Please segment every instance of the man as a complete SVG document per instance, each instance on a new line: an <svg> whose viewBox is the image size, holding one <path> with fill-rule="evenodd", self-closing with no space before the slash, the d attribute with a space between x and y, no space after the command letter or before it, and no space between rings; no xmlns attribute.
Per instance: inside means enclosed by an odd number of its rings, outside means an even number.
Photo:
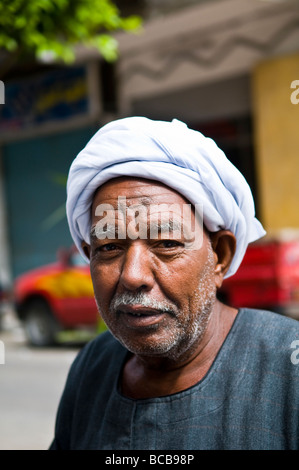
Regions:
<svg viewBox="0 0 299 470"><path fill-rule="evenodd" d="M252 195L245 180L214 142L178 121L161 122L139 117L133 117L113 122L100 129L73 162L68 179L67 215L72 236L81 253L89 260L95 295L99 311L110 330L91 342L80 352L71 369L58 411L55 436L51 449L180 450L210 449L298 449L299 369L291 361L291 343L299 337L299 323L273 313L229 307L217 300L216 294L224 278L236 273L249 243L263 236L265 232L255 217Z"/></svg>

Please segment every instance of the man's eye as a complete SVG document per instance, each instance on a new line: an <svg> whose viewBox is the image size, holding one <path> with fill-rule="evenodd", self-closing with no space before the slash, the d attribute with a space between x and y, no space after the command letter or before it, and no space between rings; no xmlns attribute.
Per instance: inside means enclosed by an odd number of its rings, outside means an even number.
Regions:
<svg viewBox="0 0 299 470"><path fill-rule="evenodd" d="M96 251L99 252L107 252L114 251L118 249L118 246L116 244L112 243L107 243L107 244L97 247Z"/></svg>
<svg viewBox="0 0 299 470"><path fill-rule="evenodd" d="M167 249L178 247L182 247L183 245L182 243L174 240L164 240L160 242L160 246L163 248L169 248Z"/></svg>

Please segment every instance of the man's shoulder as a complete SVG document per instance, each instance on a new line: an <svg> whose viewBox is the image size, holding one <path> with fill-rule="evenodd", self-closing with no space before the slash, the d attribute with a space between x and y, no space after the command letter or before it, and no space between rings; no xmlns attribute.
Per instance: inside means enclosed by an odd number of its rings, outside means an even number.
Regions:
<svg viewBox="0 0 299 470"><path fill-rule="evenodd" d="M244 348L249 357L268 367L272 367L283 372L290 371L294 375L299 376L299 368L294 368L292 358L299 348L299 323L296 319L289 318L277 313L269 311L244 308L240 310L240 317L239 319L237 341L240 348Z"/></svg>
<svg viewBox="0 0 299 470"><path fill-rule="evenodd" d="M299 335L299 321L272 311L264 310L260 309L242 308L239 313L241 314L241 322L243 326L251 330L256 336L258 332L262 335L274 339L280 339L285 336Z"/></svg>

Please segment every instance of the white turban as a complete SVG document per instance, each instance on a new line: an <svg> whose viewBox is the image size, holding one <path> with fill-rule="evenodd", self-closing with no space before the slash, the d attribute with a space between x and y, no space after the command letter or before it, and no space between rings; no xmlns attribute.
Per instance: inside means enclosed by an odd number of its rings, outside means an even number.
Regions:
<svg viewBox="0 0 299 470"><path fill-rule="evenodd" d="M90 242L91 215L90 209L95 191L104 183L113 178L124 176L138 177L159 181L183 195L194 205L199 203L203 205L203 220L207 229L212 232L224 229L230 230L235 236L237 241L236 253L226 277L233 275L239 267L249 243L265 235L263 227L255 217L254 203L250 188L242 175L219 148L213 140L196 131L190 129L182 122L175 119L171 122L153 121L144 117L129 117L112 122L104 126L95 134L76 158L70 168L67 185L67 200L66 207L69 226L72 237L81 254L85 257L81 245L81 241Z"/></svg>

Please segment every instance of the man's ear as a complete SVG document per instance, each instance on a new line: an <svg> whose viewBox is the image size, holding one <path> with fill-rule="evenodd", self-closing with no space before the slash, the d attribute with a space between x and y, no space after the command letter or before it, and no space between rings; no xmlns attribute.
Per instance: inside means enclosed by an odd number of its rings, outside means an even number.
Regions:
<svg viewBox="0 0 299 470"><path fill-rule="evenodd" d="M90 258L90 245L88 244L84 241L81 244L82 250L83 248L84 253L89 260Z"/></svg>
<svg viewBox="0 0 299 470"><path fill-rule="evenodd" d="M235 253L236 249L236 239L234 235L231 231L225 230L221 230L219 231L210 233L210 237L213 250L215 255L216 260L215 269L215 283L217 288L221 287L224 277L229 268Z"/></svg>

